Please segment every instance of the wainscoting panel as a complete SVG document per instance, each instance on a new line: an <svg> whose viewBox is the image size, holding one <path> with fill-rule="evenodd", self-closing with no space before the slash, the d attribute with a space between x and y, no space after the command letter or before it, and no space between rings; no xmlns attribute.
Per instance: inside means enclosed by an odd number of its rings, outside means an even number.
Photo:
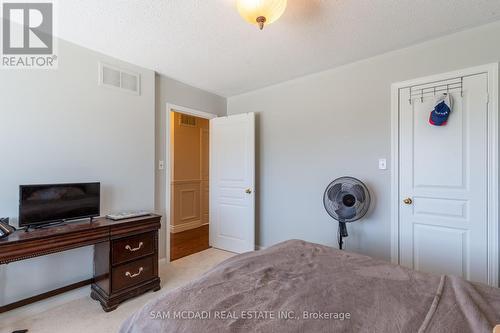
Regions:
<svg viewBox="0 0 500 333"><path fill-rule="evenodd" d="M171 215L170 232L176 233L197 228L209 223L209 215L208 210L209 194L209 121L206 119L184 115L173 111L171 118L172 166L173 165L171 187Z"/></svg>

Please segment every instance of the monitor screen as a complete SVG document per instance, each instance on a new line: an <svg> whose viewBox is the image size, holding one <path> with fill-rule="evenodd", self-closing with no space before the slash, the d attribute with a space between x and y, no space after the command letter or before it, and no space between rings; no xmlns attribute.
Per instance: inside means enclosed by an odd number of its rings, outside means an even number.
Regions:
<svg viewBox="0 0 500 333"><path fill-rule="evenodd" d="M20 185L20 192L19 217L19 226L43 224L64 220L84 218L99 216L100 212L100 183L94 183L53 184L37 185Z"/></svg>

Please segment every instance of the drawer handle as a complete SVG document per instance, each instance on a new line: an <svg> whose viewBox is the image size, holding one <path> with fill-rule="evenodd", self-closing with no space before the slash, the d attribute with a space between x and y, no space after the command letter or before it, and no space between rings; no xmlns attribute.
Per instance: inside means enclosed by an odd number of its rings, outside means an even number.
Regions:
<svg viewBox="0 0 500 333"><path fill-rule="evenodd" d="M125 273L125 276L130 278L134 278L142 274L143 270L144 270L143 267L140 267L138 273L132 274L128 271Z"/></svg>
<svg viewBox="0 0 500 333"><path fill-rule="evenodd" d="M139 247L133 248L129 245L127 245L126 244L125 249L130 251L131 252L135 252L141 249L144 244L142 243L144 242L140 242L138 246Z"/></svg>

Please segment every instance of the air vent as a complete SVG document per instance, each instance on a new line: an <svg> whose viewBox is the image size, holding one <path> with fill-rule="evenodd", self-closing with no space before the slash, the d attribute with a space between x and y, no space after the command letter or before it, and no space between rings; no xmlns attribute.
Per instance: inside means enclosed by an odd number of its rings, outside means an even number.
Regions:
<svg viewBox="0 0 500 333"><path fill-rule="evenodd" d="M140 75L137 73L125 70L103 63L99 63L99 84L103 86L115 88L127 92L139 95L140 93Z"/></svg>
<svg viewBox="0 0 500 333"><path fill-rule="evenodd" d="M195 127L196 125L196 118L192 116L181 114L180 117L180 125L184 126Z"/></svg>

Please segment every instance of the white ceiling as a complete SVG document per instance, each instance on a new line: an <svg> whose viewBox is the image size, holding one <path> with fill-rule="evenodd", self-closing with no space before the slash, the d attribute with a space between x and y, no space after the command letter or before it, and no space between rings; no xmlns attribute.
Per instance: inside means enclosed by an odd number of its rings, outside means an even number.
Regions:
<svg viewBox="0 0 500 333"><path fill-rule="evenodd" d="M67 40L153 70L183 82L227 97L369 57L464 29L500 19L500 0L288 0L288 8L280 20L261 31L241 19L235 7L235 0L58 0L58 35Z"/></svg>

